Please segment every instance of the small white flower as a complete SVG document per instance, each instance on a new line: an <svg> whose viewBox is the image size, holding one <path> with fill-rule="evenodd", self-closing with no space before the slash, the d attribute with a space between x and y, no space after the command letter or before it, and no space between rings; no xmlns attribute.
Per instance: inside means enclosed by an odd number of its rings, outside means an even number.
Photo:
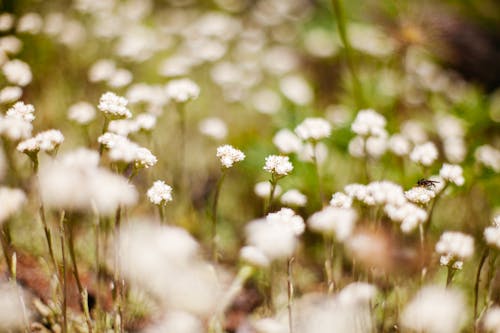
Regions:
<svg viewBox="0 0 500 333"><path fill-rule="evenodd" d="M98 106L98 109L104 113L106 117L113 120L120 119L126 119L131 117L132 115L130 111L127 108L128 101L123 97L118 96L111 92L107 92L101 96Z"/></svg>
<svg viewBox="0 0 500 333"><path fill-rule="evenodd" d="M352 197L351 197L347 195L342 192L337 192L333 194L331 199L329 203L331 206L339 208L350 208L352 205Z"/></svg>
<svg viewBox="0 0 500 333"><path fill-rule="evenodd" d="M442 234L439 241L436 245L436 252L444 257L444 261L442 258L441 264L445 263L447 266L450 262L452 263L455 261L462 261L469 258L473 255L474 249L474 240L471 236L464 234L460 232L455 232L447 231Z"/></svg>
<svg viewBox="0 0 500 333"><path fill-rule="evenodd" d="M241 248L240 253L240 258L245 261L255 266L265 268L269 266L270 262L269 258L258 248L253 246L245 246Z"/></svg>
<svg viewBox="0 0 500 333"><path fill-rule="evenodd" d="M351 130L358 135L366 137L367 136L378 136L385 131L386 119L381 115L372 109L366 109L364 110L360 110L351 126Z"/></svg>
<svg viewBox="0 0 500 333"><path fill-rule="evenodd" d="M28 303L21 286L16 284L2 282L0 285L0 330L3 332L14 332L23 330L26 326L25 319L30 320L31 314L29 309L24 305Z"/></svg>
<svg viewBox="0 0 500 333"><path fill-rule="evenodd" d="M223 140L227 135L228 131L227 126L225 122L219 118L212 117L210 118L206 118L200 122L198 127L200 132L205 135L213 138L217 140Z"/></svg>
<svg viewBox="0 0 500 333"><path fill-rule="evenodd" d="M492 226L485 228L484 232L484 236L489 246L495 247L500 250L500 213L499 215L495 216Z"/></svg>
<svg viewBox="0 0 500 333"><path fill-rule="evenodd" d="M492 169L496 172L500 172L500 150L496 149L489 145L484 145L479 147L475 151L475 156L476 160L485 166Z"/></svg>
<svg viewBox="0 0 500 333"><path fill-rule="evenodd" d="M410 151L410 143L408 139L402 135L400 134L395 134L390 137L389 142L389 148L395 155L399 156L403 156L407 155Z"/></svg>
<svg viewBox="0 0 500 333"><path fill-rule="evenodd" d="M189 79L176 79L178 80L173 80L168 83L165 87L165 91L167 96L171 99L178 103L184 103L190 100L194 100L199 96L200 90L199 86L193 81Z"/></svg>
<svg viewBox="0 0 500 333"><path fill-rule="evenodd" d="M94 106L87 102L78 102L70 106L68 110L68 119L80 124L83 125L89 124L95 117L96 113Z"/></svg>
<svg viewBox="0 0 500 333"><path fill-rule="evenodd" d="M106 147L109 151L109 156L112 161L115 161L127 163L134 163L136 168L149 168L156 164L157 158L146 148L142 147L123 136L108 132L102 135L98 138L98 142Z"/></svg>
<svg viewBox="0 0 500 333"><path fill-rule="evenodd" d="M313 140L315 141L329 137L331 133L332 128L329 122L322 118L307 118L295 128L295 133L303 140Z"/></svg>
<svg viewBox="0 0 500 333"><path fill-rule="evenodd" d="M147 131L151 131L155 127L157 120L156 116L152 114L148 113L142 113L144 114L139 114L135 119L136 127L137 125L138 130Z"/></svg>
<svg viewBox="0 0 500 333"><path fill-rule="evenodd" d="M487 333L500 333L500 306L496 305L489 307L482 320L483 326Z"/></svg>
<svg viewBox="0 0 500 333"><path fill-rule="evenodd" d="M112 77L116 70L116 66L114 60L105 59L101 59L92 65L88 73L89 81L94 82L107 81Z"/></svg>
<svg viewBox="0 0 500 333"><path fill-rule="evenodd" d="M405 192L405 198L414 203L421 204L426 204L430 202L436 195L437 194L433 191L422 186L417 186Z"/></svg>
<svg viewBox="0 0 500 333"><path fill-rule="evenodd" d="M280 80L280 89L284 96L294 103L301 106L309 104L314 99L314 95L309 83L301 76L297 75L289 75Z"/></svg>
<svg viewBox="0 0 500 333"><path fill-rule="evenodd" d="M303 146L301 141L299 137L289 129L282 129L277 132L273 138L273 142L280 152L284 154L297 153L301 151Z"/></svg>
<svg viewBox="0 0 500 333"><path fill-rule="evenodd" d="M264 219L251 221L245 228L248 245L256 247L271 261L289 258L294 252L297 242L297 238L292 228L287 226L282 223L270 223Z"/></svg>
<svg viewBox="0 0 500 333"><path fill-rule="evenodd" d="M384 210L387 215L392 221L401 223L401 230L405 233L409 233L416 229L416 227L426 222L428 218L428 214L426 210L423 209L412 203L406 203L402 204L389 204L385 205Z"/></svg>
<svg viewBox="0 0 500 333"><path fill-rule="evenodd" d="M307 197L302 193L299 190L293 189L287 191L281 196L280 200L283 205L295 207L302 207L306 205L307 201Z"/></svg>
<svg viewBox="0 0 500 333"><path fill-rule="evenodd" d="M314 231L326 234L333 234L338 241L341 242L345 241L352 233L357 217L355 210L348 208L338 208L330 206L320 211L313 214L308 220L308 226Z"/></svg>
<svg viewBox="0 0 500 333"><path fill-rule="evenodd" d="M368 155L376 159L380 158L386 151L387 149L387 140L385 136L385 135L380 134L382 135L376 136L371 136L367 138L365 144L365 148L367 155Z"/></svg>
<svg viewBox="0 0 500 333"><path fill-rule="evenodd" d="M16 102L12 107L8 109L6 115L13 118L21 119L27 122L32 122L35 118L34 114L35 110L34 106L30 104L26 104L22 102Z"/></svg>
<svg viewBox="0 0 500 333"><path fill-rule="evenodd" d="M17 101L21 97L23 92L21 88L16 86L8 86L3 88L0 92L0 103L5 103L3 104L11 103Z"/></svg>
<svg viewBox="0 0 500 333"><path fill-rule="evenodd" d="M440 176L445 180L449 182L451 182L458 186L462 186L464 183L463 171L461 166L457 165L453 165L445 163L440 170Z"/></svg>
<svg viewBox="0 0 500 333"><path fill-rule="evenodd" d="M17 59L9 61L2 66L3 73L9 82L16 85L21 86L25 86L32 81L32 74L29 65L22 61Z"/></svg>
<svg viewBox="0 0 500 333"><path fill-rule="evenodd" d="M7 219L20 210L21 206L26 202L26 196L22 190L6 187L0 187L0 201L2 204L0 210L0 225L7 220Z"/></svg>
<svg viewBox="0 0 500 333"><path fill-rule="evenodd" d="M283 226L291 229L296 236L300 236L304 232L305 228L304 220L301 216L296 214L292 209L288 208L282 208L279 212L269 213L266 217L266 221L269 223L277 223Z"/></svg>
<svg viewBox="0 0 500 333"><path fill-rule="evenodd" d="M159 180L154 182L152 187L148 189L147 194L148 197L151 202L156 205L164 205L169 202L173 200L172 193L172 187L168 185L163 181Z"/></svg>
<svg viewBox="0 0 500 333"><path fill-rule="evenodd" d="M413 162L418 163L424 166L431 166L438 157L438 151L434 143L430 142L427 142L420 145L415 146L410 154L410 158Z"/></svg>
<svg viewBox="0 0 500 333"><path fill-rule="evenodd" d="M245 154L241 151L237 149L230 145L225 145L217 148L217 152L216 155L219 159L223 167L228 168L232 167L234 163L236 163L244 160L245 158Z"/></svg>
<svg viewBox="0 0 500 333"><path fill-rule="evenodd" d="M254 192L258 197L266 199L269 198L271 189L271 185L269 181L264 181L257 183L254 188ZM274 195L276 197L280 195L282 191L281 187L278 183L275 188Z"/></svg>
<svg viewBox="0 0 500 333"><path fill-rule="evenodd" d="M267 157L266 156L264 170L273 174L277 176L285 176L289 174L293 169L293 165L289 160L288 156L271 155Z"/></svg>
<svg viewBox="0 0 500 333"><path fill-rule="evenodd" d="M31 123L22 119L15 117L2 117L0 114L0 135L8 139L13 141L17 141L21 139L29 138L31 135L33 127Z"/></svg>

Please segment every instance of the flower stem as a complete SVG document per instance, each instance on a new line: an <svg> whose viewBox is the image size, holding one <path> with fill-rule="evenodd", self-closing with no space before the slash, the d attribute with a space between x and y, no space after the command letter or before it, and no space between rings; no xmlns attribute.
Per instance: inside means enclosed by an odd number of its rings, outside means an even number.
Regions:
<svg viewBox="0 0 500 333"><path fill-rule="evenodd" d="M448 267L446 283L446 287L448 288L451 284L455 271L455 270L452 266L452 264L449 264Z"/></svg>
<svg viewBox="0 0 500 333"><path fill-rule="evenodd" d="M315 171L316 179L317 177L318 191L319 199L322 207L324 207L325 203L325 199L323 190L322 185L320 173L319 169L319 165L317 155L317 143L313 141L312 146L313 151L313 155L312 157Z"/></svg>
<svg viewBox="0 0 500 333"><path fill-rule="evenodd" d="M110 122L108 118L106 116L104 119L103 129L102 130L102 134L106 133L108 129L109 123ZM100 142L99 149L99 156L102 156L104 149L104 145L101 143Z"/></svg>
<svg viewBox="0 0 500 333"><path fill-rule="evenodd" d="M74 247L74 238L73 227L71 223L67 229L68 233L68 246L73 269L73 274L76 281L80 297L81 297L81 304L83 310L88 309L88 302L87 291L84 289L80 279L76 258ZM87 311L83 311L87 313L85 313L85 318L89 333L92 333L92 324L90 316Z"/></svg>
<svg viewBox="0 0 500 333"><path fill-rule="evenodd" d="M222 168L222 173L216 185L212 207L212 234L211 232L212 240L212 257L215 263L218 261L217 240L217 216L218 202L220 193L222 186L222 184L226 174L226 170Z"/></svg>
<svg viewBox="0 0 500 333"><path fill-rule="evenodd" d="M292 308L294 295L293 278L293 273L292 269L293 267L294 257L293 256L288 259L287 266L287 280L288 302L287 306L288 310L288 315L289 333L293 333L293 310Z"/></svg>
<svg viewBox="0 0 500 333"><path fill-rule="evenodd" d="M351 76L353 88L353 92L357 108L362 108L364 104L363 96L360 83L355 69L353 53L352 49L347 33L345 18L341 2L341 0L332 0L332 5L334 13L336 17L336 22L339 33L340 38L344 47L345 55L347 66Z"/></svg>
<svg viewBox="0 0 500 333"><path fill-rule="evenodd" d="M185 103L180 103L176 105L176 109L178 114L179 119L180 135L179 163L179 175L181 192L187 197L188 185L186 167L186 130L186 122L185 107Z"/></svg>
<svg viewBox="0 0 500 333"><path fill-rule="evenodd" d="M328 293L332 293L335 289L335 284L333 272L334 254L334 242L332 237L328 235L324 235L325 253L325 264L324 262L326 276L327 278L327 285Z"/></svg>
<svg viewBox="0 0 500 333"><path fill-rule="evenodd" d="M277 181L278 181L273 174L270 181L271 187L268 201L267 206L265 210L264 215L266 215L271 211L274 198L274 194L276 190L277 185Z"/></svg>
<svg viewBox="0 0 500 333"><path fill-rule="evenodd" d="M62 257L62 285L63 295L62 314L63 318L62 329L62 333L68 333L67 316L67 306L68 296L67 273L66 259L65 238L65 228L64 226L65 212L62 210L59 222L60 234L60 241Z"/></svg>
<svg viewBox="0 0 500 333"><path fill-rule="evenodd" d="M480 277L482 269L487 258L489 253L489 249L490 248L486 247L481 257L479 265L477 270L475 283L474 290L474 313L473 311L474 317L473 316L474 333L477 329L476 325L477 315L478 301L479 295L479 291Z"/></svg>

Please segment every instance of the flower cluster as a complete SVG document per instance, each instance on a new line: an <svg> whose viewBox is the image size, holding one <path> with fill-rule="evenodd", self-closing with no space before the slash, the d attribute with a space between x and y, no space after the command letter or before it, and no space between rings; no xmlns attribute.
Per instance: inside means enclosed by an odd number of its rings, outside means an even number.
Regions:
<svg viewBox="0 0 500 333"><path fill-rule="evenodd" d="M199 87L196 83L189 79L176 79L178 80L173 80L168 83L165 87L165 92L168 97L172 100L178 103L184 103L190 100L196 99L199 95L200 91Z"/></svg>
<svg viewBox="0 0 500 333"><path fill-rule="evenodd" d="M32 104L25 104L22 102L17 102L10 108L8 110L5 116L0 116L0 135L12 141L16 141L30 137L32 132L33 127L31 123L35 119L34 112L35 110Z"/></svg>
<svg viewBox="0 0 500 333"><path fill-rule="evenodd" d="M50 130L38 133L37 135L29 139L24 140L17 145L17 150L21 152L29 155L38 153L40 151L51 153L57 150L59 146L63 143L64 137L62 133L58 130Z"/></svg>
<svg viewBox="0 0 500 333"><path fill-rule="evenodd" d="M112 161L127 163L134 163L136 168L148 168L154 166L158 159L146 148L142 147L123 136L109 132L102 135L98 138L98 142L106 147L109 151L109 156Z"/></svg>
<svg viewBox="0 0 500 333"><path fill-rule="evenodd" d="M464 178L462 174L463 172L462 168L458 165L453 165L445 163L440 170L440 177L445 180L449 182L453 183L458 186L462 186L464 183Z"/></svg>
<svg viewBox="0 0 500 333"><path fill-rule="evenodd" d="M329 235L334 235L337 241L342 242L346 240L352 233L357 218L357 214L355 210L350 208L340 208L329 206L320 211L315 213L308 218L308 225L311 230Z"/></svg>
<svg viewBox="0 0 500 333"><path fill-rule="evenodd" d="M414 162L422 165L426 167L432 165L438 157L438 151L434 143L430 142L427 142L420 145L415 146L410 155L410 159Z"/></svg>
<svg viewBox="0 0 500 333"><path fill-rule="evenodd" d="M329 122L324 119L320 118L307 118L295 128L295 133L303 140L310 140L317 141L329 137L331 133L331 126Z"/></svg>
<svg viewBox="0 0 500 333"><path fill-rule="evenodd" d="M436 252L441 255L440 260L440 264L444 266L451 266L455 269L461 269L463 265L463 260L470 258L473 254L474 250L474 240L471 236L458 232L447 231L442 234L436 246Z"/></svg>
<svg viewBox="0 0 500 333"><path fill-rule="evenodd" d="M500 250L500 214L494 217L492 225L484 229L484 236L488 245L489 245L499 250Z"/></svg>
<svg viewBox="0 0 500 333"><path fill-rule="evenodd" d="M288 156L271 155L265 158L265 163L263 169L268 172L276 176L280 177L288 175L293 169L293 165L289 160Z"/></svg>
<svg viewBox="0 0 500 333"><path fill-rule="evenodd" d="M8 219L12 215L16 213L27 200L26 196L22 190L18 189L11 188L5 187L0 187L0 199L2 203L0 210L0 225Z"/></svg>
<svg viewBox="0 0 500 333"><path fill-rule="evenodd" d="M148 189L147 194L148 197L151 202L156 205L164 205L173 200L172 195L172 187L168 185L163 181L158 180L154 182L152 187Z"/></svg>
<svg viewBox="0 0 500 333"><path fill-rule="evenodd" d="M224 168L229 168L233 166L235 162L236 163L244 160L245 156L245 154L241 151L237 149L230 145L224 145L217 148L217 151L216 155L219 159L221 163Z"/></svg>
<svg viewBox="0 0 500 333"><path fill-rule="evenodd" d="M377 158L384 154L388 145L387 138L388 134L385 128L386 123L386 119L375 111L371 109L359 111L354 121L351 126L351 130L358 135L352 139L349 144L349 151L352 156L357 157L365 157L366 155Z"/></svg>
<svg viewBox="0 0 500 333"><path fill-rule="evenodd" d="M101 112L102 111L107 118L112 120L121 119L126 119L131 117L132 115L127 106L128 102L126 98L117 95L111 92L107 92L101 96L99 101L98 108Z"/></svg>

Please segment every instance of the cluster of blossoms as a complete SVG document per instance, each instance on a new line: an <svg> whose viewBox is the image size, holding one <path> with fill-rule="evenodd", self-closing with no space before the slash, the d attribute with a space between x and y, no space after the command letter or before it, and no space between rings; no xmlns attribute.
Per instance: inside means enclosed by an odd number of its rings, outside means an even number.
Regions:
<svg viewBox="0 0 500 333"><path fill-rule="evenodd" d="M224 145L217 148L217 150L216 155L219 159L221 163L224 168L228 168L232 167L235 163L242 161L245 159L245 154L241 151L237 149L230 145Z"/></svg>
<svg viewBox="0 0 500 333"><path fill-rule="evenodd" d="M444 180L448 182L453 183L458 186L462 186L463 185L465 181L463 176L463 172L462 168L458 165L454 165L445 163L440 170L440 177Z"/></svg>
<svg viewBox="0 0 500 333"><path fill-rule="evenodd" d="M289 160L288 156L271 155L265 158L265 164L263 169L277 177L282 177L288 175L293 169L293 165Z"/></svg>
<svg viewBox="0 0 500 333"><path fill-rule="evenodd" d="M198 127L200 132L205 135L218 140L223 140L227 135L228 131L226 123L222 119L214 117L209 117L204 119L200 122Z"/></svg>
<svg viewBox="0 0 500 333"><path fill-rule="evenodd" d="M153 183L152 187L148 189L147 194L148 199L149 198L150 202L156 205L165 205L173 200L172 193L172 187L168 185L163 181L158 180Z"/></svg>
<svg viewBox="0 0 500 333"><path fill-rule="evenodd" d="M300 192L299 190L295 189L290 189L281 195L280 200L283 205L291 207L302 207L306 205L307 201L307 196Z"/></svg>
<svg viewBox="0 0 500 333"><path fill-rule="evenodd" d="M273 138L273 142L280 152L284 154L295 153L301 161L305 161L310 162L315 160L320 164L324 162L328 154L328 149L323 142L318 142L317 140L328 137L327 132L323 130L323 135L314 134L318 139L315 139L304 132L304 134L306 139L302 139L295 133L288 129L282 129L277 132ZM325 120L318 118L306 118L309 119L317 119L321 122L326 122ZM330 126L328 122L327 124L328 128Z"/></svg>
<svg viewBox="0 0 500 333"><path fill-rule="evenodd" d="M484 229L484 236L488 245L489 245L499 250L500 250L500 214L494 217L492 225Z"/></svg>
<svg viewBox="0 0 500 333"><path fill-rule="evenodd" d="M384 207L384 210L387 215L392 221L401 223L401 229L404 233L408 233L414 230L418 226L426 222L428 218L428 214L427 211L416 205L408 202L400 205L389 204Z"/></svg>
<svg viewBox="0 0 500 333"><path fill-rule="evenodd" d="M331 206L339 208L350 208L352 205L353 197L349 196L342 192L337 192L333 194L329 203Z"/></svg>
<svg viewBox="0 0 500 333"><path fill-rule="evenodd" d="M21 142L17 145L17 150L21 152L29 155L33 154L37 154L40 150L48 153L52 153L57 151L58 147L63 143L64 137L62 133L58 130L49 130L39 133L33 137L25 140Z"/></svg>
<svg viewBox="0 0 500 333"><path fill-rule="evenodd" d="M88 77L90 82L106 82L109 87L116 88L120 88L126 86L132 82L133 76L131 72L125 69L121 68L117 68L115 62L109 59L101 59L94 63L89 70Z"/></svg>
<svg viewBox="0 0 500 333"><path fill-rule="evenodd" d="M3 64L2 68L2 72L6 78L8 82L23 87L29 84L32 80L32 74L29 65L22 61L18 59L13 59Z"/></svg>
<svg viewBox="0 0 500 333"><path fill-rule="evenodd" d="M435 198L436 194L434 190L427 188L423 186L416 186L405 192L405 196L407 200L420 205L424 205L428 203L433 199Z"/></svg>
<svg viewBox="0 0 500 333"><path fill-rule="evenodd" d="M441 255L440 260L440 264L444 266L450 266L455 269L461 269L463 265L463 260L470 258L473 254L474 250L474 240L471 236L458 232L452 232L448 231L443 233L440 238L440 239L436 245L436 252Z"/></svg>
<svg viewBox="0 0 500 333"><path fill-rule="evenodd" d="M30 137L33 129L32 122L35 118L34 113L35 110L32 104L25 104L22 102L17 102L10 108L8 110L5 116L0 116L0 135L7 139L12 141L16 141Z"/></svg>
<svg viewBox="0 0 500 333"><path fill-rule="evenodd" d="M459 163L463 162L467 152L465 140L465 131L462 122L457 118L453 116L447 115L446 116L442 115L437 117L436 122L436 130L442 141L444 153L447 160L453 163Z"/></svg>
<svg viewBox="0 0 500 333"><path fill-rule="evenodd" d="M329 122L324 119L320 118L307 118L295 128L295 132L299 138L306 141L310 140L313 141L317 141L329 137L331 133L331 126Z"/></svg>
<svg viewBox="0 0 500 333"><path fill-rule="evenodd" d="M254 187L254 193L259 197L264 199L269 197L271 189L271 185L269 181L261 181L263 182L258 182ZM280 185L278 184L277 184L274 191L274 196L278 196L282 193L282 189Z"/></svg>
<svg viewBox="0 0 500 333"><path fill-rule="evenodd" d="M125 136L141 131L147 132L152 130L156 124L156 116L149 113L145 113L138 115L132 119L128 119L114 120L109 123L108 130L110 132Z"/></svg>
<svg viewBox="0 0 500 333"><path fill-rule="evenodd" d="M475 150L475 159L480 163L486 167L490 168L497 173L500 172L500 150L493 147L489 145L482 145Z"/></svg>
<svg viewBox="0 0 500 333"><path fill-rule="evenodd" d="M8 219L12 215L20 209L22 205L26 202L27 199L25 194L22 190L18 189L11 188L5 187L0 187L0 199L2 203L2 206L0 210L0 225Z"/></svg>
<svg viewBox="0 0 500 333"><path fill-rule="evenodd" d="M132 115L130 111L127 107L128 102L126 98L117 95L111 92L107 92L101 96L98 105L98 109L103 112L106 117L111 120L126 119L132 117Z"/></svg>
<svg viewBox="0 0 500 333"><path fill-rule="evenodd" d="M142 147L123 136L109 132L103 134L98 138L98 142L108 149L110 159L115 162L134 163L136 168L148 168L154 166L158 159L146 148Z"/></svg>
<svg viewBox="0 0 500 333"><path fill-rule="evenodd" d="M354 225L357 219L357 215L355 210L351 208L340 208L329 206L310 216L307 222L311 230L328 235L333 235L338 242L344 242L351 234L354 228Z"/></svg>
<svg viewBox="0 0 500 333"><path fill-rule="evenodd" d="M401 186L390 181L383 180L385 181L376 181L372 182L367 185L357 184L350 184L345 187L344 190L347 195L367 205L371 206L375 205L392 204L399 205L404 203L405 201L403 190Z"/></svg>
<svg viewBox="0 0 500 333"><path fill-rule="evenodd" d="M422 165L427 167L433 164L439 156L438 151L434 143L429 141L414 147L410 154L410 159L414 162Z"/></svg>
<svg viewBox="0 0 500 333"><path fill-rule="evenodd" d="M165 92L169 99L174 101L177 103L184 103L190 100L196 99L199 95L200 91L199 87L196 83L189 79L176 79L178 80L173 80L168 83L165 87Z"/></svg>
<svg viewBox="0 0 500 333"><path fill-rule="evenodd" d="M351 130L357 135L349 142L349 153L355 157L362 157L369 156L377 158L383 155L387 148L387 132L385 128L386 124L386 119L381 115L372 109L367 109L365 110L360 110L356 116L356 117L351 125Z"/></svg>
<svg viewBox="0 0 500 333"><path fill-rule="evenodd" d="M291 209L283 207L280 211L268 214L265 218L252 221L246 226L247 245L241 251L242 258L252 264L265 267L272 261L291 257L296 247L298 238L305 230L304 220Z"/></svg>
<svg viewBox="0 0 500 333"><path fill-rule="evenodd" d="M94 119L96 115L96 111L93 105L87 102L78 102L74 104L69 107L67 115L69 119L81 125L86 125L90 123Z"/></svg>

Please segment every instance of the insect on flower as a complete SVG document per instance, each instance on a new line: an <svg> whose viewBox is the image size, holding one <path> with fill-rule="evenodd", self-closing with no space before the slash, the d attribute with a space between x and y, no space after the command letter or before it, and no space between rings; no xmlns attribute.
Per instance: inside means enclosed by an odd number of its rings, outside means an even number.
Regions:
<svg viewBox="0 0 500 333"><path fill-rule="evenodd" d="M417 183L418 186L428 188L428 189L431 188L431 189L435 187L435 185L439 183L439 181L437 181L426 179L419 179Z"/></svg>

